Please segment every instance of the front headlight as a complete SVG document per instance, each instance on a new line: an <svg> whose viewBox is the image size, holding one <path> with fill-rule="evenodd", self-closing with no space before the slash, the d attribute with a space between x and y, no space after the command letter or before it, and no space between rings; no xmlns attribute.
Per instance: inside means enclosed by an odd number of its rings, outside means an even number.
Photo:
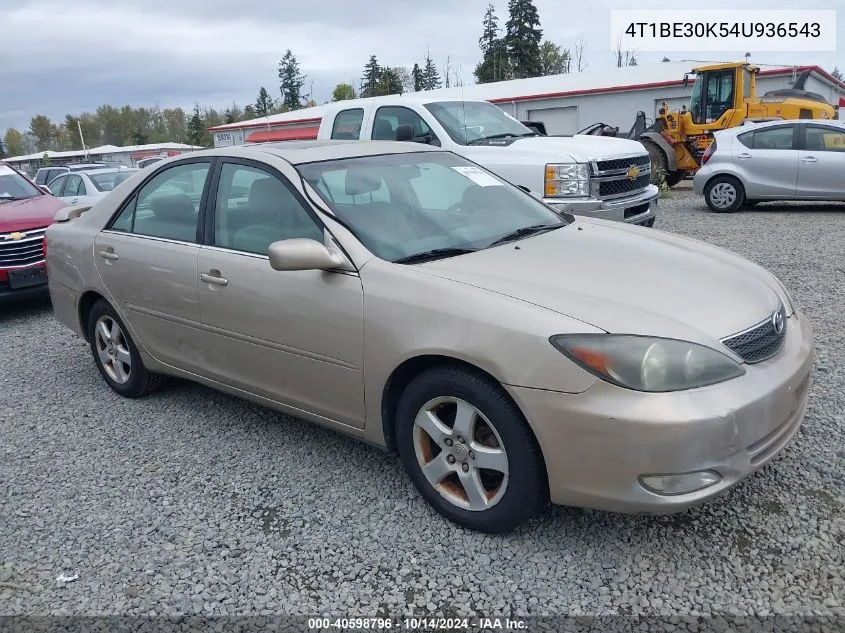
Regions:
<svg viewBox="0 0 845 633"><path fill-rule="evenodd" d="M745 368L721 352L695 343L672 339L631 335L593 334L572 335L558 335L550 338L551 344L577 364L606 381L630 389L647 392L667 392L685 390L714 384L744 375Z"/></svg>
<svg viewBox="0 0 845 633"><path fill-rule="evenodd" d="M547 164L545 168L544 191L545 197L584 197L589 196L589 168L587 164L580 163L578 164Z"/></svg>

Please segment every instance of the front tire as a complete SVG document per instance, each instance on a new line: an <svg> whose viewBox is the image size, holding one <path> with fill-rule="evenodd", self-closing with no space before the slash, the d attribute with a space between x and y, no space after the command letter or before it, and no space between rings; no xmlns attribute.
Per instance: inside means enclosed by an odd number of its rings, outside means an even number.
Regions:
<svg viewBox="0 0 845 633"><path fill-rule="evenodd" d="M719 176L710 180L705 187L704 192L705 201L711 210L718 213L731 213L735 212L741 208L745 198L745 194L743 186L736 178L729 176Z"/></svg>
<svg viewBox="0 0 845 633"><path fill-rule="evenodd" d="M147 371L142 362L140 355L125 326L111 305L106 300L100 300L93 306L88 319L88 338L95 363L102 377L113 390L124 397L135 398L144 396L158 389L165 380L164 376Z"/></svg>
<svg viewBox="0 0 845 633"><path fill-rule="evenodd" d="M668 167L668 162L667 157L661 147L652 141L648 140L642 140L641 143L647 150L650 158L651 168L650 184L659 185L659 174L662 172L668 187L673 187L685 178L685 172L677 170L672 171Z"/></svg>
<svg viewBox="0 0 845 633"><path fill-rule="evenodd" d="M429 504L451 521L472 529L489 533L509 532L536 514L548 501L548 492L545 465L537 442L521 412L500 386L479 373L458 367L443 366L428 370L416 377L406 388L399 401L396 418L396 437L400 457L412 481Z"/></svg>

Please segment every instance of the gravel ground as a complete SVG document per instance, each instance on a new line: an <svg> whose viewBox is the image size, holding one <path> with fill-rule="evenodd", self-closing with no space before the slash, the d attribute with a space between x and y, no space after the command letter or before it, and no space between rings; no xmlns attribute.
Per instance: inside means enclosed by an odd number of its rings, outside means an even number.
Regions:
<svg viewBox="0 0 845 633"><path fill-rule="evenodd" d="M631 517L554 506L510 536L488 536L463 530L440 518L418 497L395 457L317 427L186 382L177 382L141 401L123 400L111 392L97 374L85 344L56 323L46 302L0 307L0 592L0 614L393 614L414 613L513 614L845 614L845 447L845 205L761 205L757 210L733 215L712 215L691 192L679 191L663 202L658 227L728 247L770 268L784 281L815 325L818 349L806 423L779 459L723 497L695 510L668 517ZM55 580L61 572L80 575L77 581L61 585Z"/></svg>

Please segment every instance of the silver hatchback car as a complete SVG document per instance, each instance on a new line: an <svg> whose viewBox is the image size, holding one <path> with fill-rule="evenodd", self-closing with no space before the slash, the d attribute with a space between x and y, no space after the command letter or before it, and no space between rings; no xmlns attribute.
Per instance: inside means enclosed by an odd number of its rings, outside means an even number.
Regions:
<svg viewBox="0 0 845 633"><path fill-rule="evenodd" d="M703 195L710 209L716 212L734 212L762 201L781 200L802 200L845 201L845 182L841 176L845 171L845 124L835 121L802 120L784 121L780 120L748 125L716 132L715 139L702 158L702 167L694 177L694 191Z"/></svg>

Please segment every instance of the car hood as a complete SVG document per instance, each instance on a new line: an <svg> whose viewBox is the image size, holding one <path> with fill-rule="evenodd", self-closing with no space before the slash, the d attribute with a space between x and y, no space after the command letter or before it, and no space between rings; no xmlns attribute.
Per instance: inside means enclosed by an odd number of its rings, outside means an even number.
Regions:
<svg viewBox="0 0 845 633"><path fill-rule="evenodd" d="M50 195L45 194L24 200L20 200L5 202L0 202L0 233L5 233L45 227L52 224L55 213L61 208L67 206L64 202Z"/></svg>
<svg viewBox="0 0 845 633"><path fill-rule="evenodd" d="M677 338L709 344L758 323L774 312L781 303L776 281L764 269L730 252L693 240L654 230L601 221L580 219L567 226L551 232L470 254L421 264L417 267L420 272L481 288L555 311L612 333L626 333Z"/></svg>
<svg viewBox="0 0 845 633"><path fill-rule="evenodd" d="M493 158L504 152L511 154L524 154L535 163L560 161L579 162L646 155L646 151L642 144L636 141L609 137L576 135L574 136L541 136L521 138L503 145L470 145L461 149L461 153L482 163L488 157Z"/></svg>

